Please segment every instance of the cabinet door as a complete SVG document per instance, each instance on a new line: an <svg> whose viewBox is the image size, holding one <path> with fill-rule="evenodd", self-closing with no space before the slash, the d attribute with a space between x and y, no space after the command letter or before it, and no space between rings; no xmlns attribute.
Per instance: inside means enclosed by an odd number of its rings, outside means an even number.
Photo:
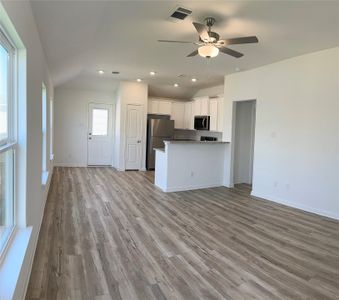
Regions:
<svg viewBox="0 0 339 300"><path fill-rule="evenodd" d="M201 101L201 115L209 115L209 101L210 101L208 97L204 98L206 97L203 98L199 101Z"/></svg>
<svg viewBox="0 0 339 300"><path fill-rule="evenodd" d="M186 102L185 105L185 111L184 122L185 120L184 128L189 129L193 129L193 125L194 119L192 112L193 104L192 102Z"/></svg>
<svg viewBox="0 0 339 300"><path fill-rule="evenodd" d="M211 99L209 103L210 121L210 130L213 131L218 131L218 100L216 99Z"/></svg>
<svg viewBox="0 0 339 300"><path fill-rule="evenodd" d="M202 115L201 114L201 99L197 99L193 101L193 117L196 116Z"/></svg>
<svg viewBox="0 0 339 300"><path fill-rule="evenodd" d="M159 112L159 101L154 100L150 100L148 103L148 112L152 114L158 114Z"/></svg>
<svg viewBox="0 0 339 300"><path fill-rule="evenodd" d="M174 122L175 128L184 128L185 107L185 104L180 102L173 102L172 104L172 108L171 119L175 121Z"/></svg>
<svg viewBox="0 0 339 300"><path fill-rule="evenodd" d="M159 105L159 111L158 113L160 114L171 115L171 102L167 101L158 101Z"/></svg>
<svg viewBox="0 0 339 300"><path fill-rule="evenodd" d="M219 98L218 101L218 118L217 131L222 132L223 130L223 124L224 108L224 103L223 98Z"/></svg>

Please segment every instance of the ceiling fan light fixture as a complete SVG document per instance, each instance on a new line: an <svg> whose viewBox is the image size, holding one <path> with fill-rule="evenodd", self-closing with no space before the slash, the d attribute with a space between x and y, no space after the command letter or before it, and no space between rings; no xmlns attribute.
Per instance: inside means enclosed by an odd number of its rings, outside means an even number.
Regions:
<svg viewBox="0 0 339 300"><path fill-rule="evenodd" d="M198 48L198 52L200 56L208 58L216 57L219 53L219 49L213 45L212 44L208 44L206 45L201 46Z"/></svg>

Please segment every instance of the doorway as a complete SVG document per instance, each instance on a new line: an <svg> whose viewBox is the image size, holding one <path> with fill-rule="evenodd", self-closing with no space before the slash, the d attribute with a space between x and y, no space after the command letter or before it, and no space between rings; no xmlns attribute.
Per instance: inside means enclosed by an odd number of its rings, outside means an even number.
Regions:
<svg viewBox="0 0 339 300"><path fill-rule="evenodd" d="M234 102L234 121L233 154L233 182L234 186L250 192L252 188L253 170L254 145L255 131L256 102L257 100L251 100L247 101L240 101Z"/></svg>
<svg viewBox="0 0 339 300"><path fill-rule="evenodd" d="M126 134L125 157L125 170L140 170L141 166L142 152L142 134L143 124L142 120L143 112L143 108L141 105L127 104L126 125Z"/></svg>
<svg viewBox="0 0 339 300"><path fill-rule="evenodd" d="M88 138L88 160L87 162L88 166L107 166L112 164L113 141L112 134L112 105L108 104L89 103L89 115Z"/></svg>

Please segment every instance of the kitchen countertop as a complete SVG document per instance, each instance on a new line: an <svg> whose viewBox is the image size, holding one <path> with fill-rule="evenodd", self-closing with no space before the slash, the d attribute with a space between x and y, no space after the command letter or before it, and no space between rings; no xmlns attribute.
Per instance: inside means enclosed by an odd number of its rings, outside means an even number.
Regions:
<svg viewBox="0 0 339 300"><path fill-rule="evenodd" d="M165 140L164 143L167 144L225 144L230 142L216 141L204 141L186 140Z"/></svg>
<svg viewBox="0 0 339 300"><path fill-rule="evenodd" d="M165 152L165 148L153 148L153 150L158 151Z"/></svg>

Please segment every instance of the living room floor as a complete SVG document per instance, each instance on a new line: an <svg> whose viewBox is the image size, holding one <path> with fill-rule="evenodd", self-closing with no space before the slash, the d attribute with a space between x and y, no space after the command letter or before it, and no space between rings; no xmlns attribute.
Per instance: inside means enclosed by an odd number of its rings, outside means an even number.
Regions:
<svg viewBox="0 0 339 300"><path fill-rule="evenodd" d="M111 168L66 168L56 167L53 176L27 294L27 299L229 299L339 299L339 222L250 196L244 189L228 189L224 187L174 193L163 193L152 184L150 172L118 172Z"/></svg>

